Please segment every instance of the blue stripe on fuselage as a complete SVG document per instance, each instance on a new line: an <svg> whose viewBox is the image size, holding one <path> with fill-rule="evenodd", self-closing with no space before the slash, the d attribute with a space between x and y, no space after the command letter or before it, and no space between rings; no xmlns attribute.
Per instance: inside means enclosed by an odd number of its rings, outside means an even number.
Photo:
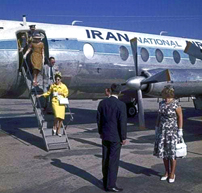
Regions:
<svg viewBox="0 0 202 193"><path fill-rule="evenodd" d="M8 40L4 41L0 41L0 49L17 49L17 44L16 40Z"/></svg>
<svg viewBox="0 0 202 193"><path fill-rule="evenodd" d="M78 51L83 51L83 45L89 42L83 42L71 39L59 39L57 40L51 39L48 40L49 47L50 51L51 49L66 50ZM91 42L88 44L91 44L93 46L95 53L100 54L112 54L119 55L119 50L121 45L117 44L111 44ZM0 49L17 49L17 44L16 40L8 40L4 41L0 41ZM173 59L173 50L175 49L161 49L164 55L164 57L172 57ZM148 50L150 57L155 56L155 52L156 48L148 47L144 47ZM188 58L188 55L183 52L182 50L178 50L181 56L181 58ZM123 44L128 50L130 55L132 55L132 53L131 48L129 44ZM140 49L143 47L138 47L138 55L140 55Z"/></svg>

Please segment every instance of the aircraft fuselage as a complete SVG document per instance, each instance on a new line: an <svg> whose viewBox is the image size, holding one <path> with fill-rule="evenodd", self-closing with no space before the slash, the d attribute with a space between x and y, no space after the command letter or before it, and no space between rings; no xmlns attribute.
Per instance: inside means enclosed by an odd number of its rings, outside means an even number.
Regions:
<svg viewBox="0 0 202 193"><path fill-rule="evenodd" d="M130 39L137 37L138 41L138 64L140 73L147 77L153 75L163 69L170 69L172 76L172 84L179 90L176 94L179 96L189 96L202 94L202 61L191 57L183 52L186 45L186 39L201 47L202 43L200 40L193 40L182 38L146 34L105 29L51 24L35 23L38 30L42 30L46 33L49 56L55 57L58 66L63 76L63 82L66 83L70 91L70 98L75 99L98 99L104 97L104 89L114 83L123 83L130 78L134 76L134 64L133 57L130 45ZM16 34L21 31L28 30L28 26L20 26L20 22L13 22L13 28L6 27L0 31L0 66L1 70L0 81L0 97L4 97L15 98L20 96L25 92L26 87L19 72L19 49ZM144 93L148 96L160 96L160 92L166 83L157 83L149 85L144 89ZM127 93L134 98L132 90ZM4 24L0 21L0 27Z"/></svg>

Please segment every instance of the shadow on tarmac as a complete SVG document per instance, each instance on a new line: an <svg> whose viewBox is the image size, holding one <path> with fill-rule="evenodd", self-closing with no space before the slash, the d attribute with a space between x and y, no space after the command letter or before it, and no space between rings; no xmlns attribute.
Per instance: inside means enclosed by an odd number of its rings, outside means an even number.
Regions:
<svg viewBox="0 0 202 193"><path fill-rule="evenodd" d="M4 133L0 132L0 136L6 134L11 136L18 140L22 140L41 149L46 151L43 139L24 130L20 129L21 128L33 128L38 127L37 122L35 117L17 117L15 118L2 118L0 119L1 125L1 130L5 132Z"/></svg>
<svg viewBox="0 0 202 193"><path fill-rule="evenodd" d="M84 179L85 180L89 182L95 186L101 189L103 189L102 185L100 180L99 180L89 173L88 172L73 165L61 162L61 160L57 159L52 159L52 160L51 164L59 168L63 169L72 174Z"/></svg>
<svg viewBox="0 0 202 193"><path fill-rule="evenodd" d="M45 150L44 143L42 137L39 137L21 129L37 128L38 126L37 121L35 117L14 117L10 118L0 118L1 125L1 129L8 134L13 136L44 150ZM184 127L184 138L186 142L202 140L201 122L189 120L188 118L193 116L197 116L201 115L201 110L196 110L192 108L183 108L184 124L183 129ZM71 126L75 125L84 124L89 124L93 123L96 124L96 110L91 110L72 108L71 110L74 115L74 121L70 123ZM81 139L80 133L85 139L85 133L88 138L90 133L95 137L99 138L97 128L93 129L88 129L69 136L71 140L72 139L85 144L100 147L100 145L96 143L92 142L88 140ZM145 118L146 122L147 130L154 130L155 123L157 115L157 111L151 111L149 112L145 112ZM131 138L130 142L135 144L148 143L154 143L154 135L142 136L136 139ZM127 123L134 123L128 126L128 132L141 131L138 127L138 115L134 118L129 118ZM66 121L68 120L69 116L67 116ZM0 136L2 135L0 132Z"/></svg>
<svg viewBox="0 0 202 193"><path fill-rule="evenodd" d="M119 167L120 167L131 172L135 174L142 174L148 176L153 176L151 175L160 176L158 177L162 176L158 173L160 172L157 172L154 170L153 169L140 166L130 163L120 160L119 163ZM102 158L102 156L100 155L95 155L95 157Z"/></svg>
<svg viewBox="0 0 202 193"><path fill-rule="evenodd" d="M176 173L176 179L175 183L171 184L166 181L160 181L160 177L159 172L155 172L159 170L162 176L164 169L163 162L160 164L152 165L151 169L138 166L134 164L130 164L121 162L119 166L125 168L125 164L127 165L126 170L129 166L129 172L133 172L135 174L141 174L134 177L122 177L118 176L117 182L117 186L121 187L125 190L122 192L133 193L140 193L144 192L153 193L160 193L158 192L167 193L197 193L201 192L201 181L202 177L201 168L202 170L201 158L187 158L183 159L179 159L177 164ZM100 192L104 192L98 190L98 188L96 192L96 187L86 186L81 188L74 191L74 193L89 192L87 193ZM134 169L130 169L131 165L133 165L132 168Z"/></svg>

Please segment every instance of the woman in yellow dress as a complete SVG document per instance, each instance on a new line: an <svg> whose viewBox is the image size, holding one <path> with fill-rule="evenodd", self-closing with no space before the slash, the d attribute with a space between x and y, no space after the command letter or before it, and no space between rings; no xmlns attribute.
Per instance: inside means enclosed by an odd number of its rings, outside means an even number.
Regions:
<svg viewBox="0 0 202 193"><path fill-rule="evenodd" d="M39 95L37 95L37 99L38 98L42 96L46 97L50 95L52 92L53 96L52 101L52 106L54 114L54 119L53 134L58 134L56 135L61 136L60 131L61 126L63 121L65 117L65 105L60 105L59 102L58 98L63 98L68 96L68 89L65 84L62 83L61 80L62 77L60 72L57 72L55 75L55 83L53 83L50 87L50 88L46 93Z"/></svg>
<svg viewBox="0 0 202 193"><path fill-rule="evenodd" d="M33 85L36 86L38 85L37 78L39 73L42 69L44 61L44 45L42 41L41 43L41 36L38 34L37 34L33 37L33 41L30 44L28 49L24 55L23 57L25 60L27 55L32 49L31 60L33 71Z"/></svg>

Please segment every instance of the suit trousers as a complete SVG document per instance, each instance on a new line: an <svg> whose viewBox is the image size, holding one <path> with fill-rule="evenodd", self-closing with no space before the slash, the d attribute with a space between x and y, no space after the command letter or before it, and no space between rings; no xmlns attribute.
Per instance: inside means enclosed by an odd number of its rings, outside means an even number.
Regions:
<svg viewBox="0 0 202 193"><path fill-rule="evenodd" d="M116 187L117 174L118 174L119 163L121 148L121 142L112 142L104 140L102 142L102 165L103 181L103 185L105 189L108 188L112 188Z"/></svg>

